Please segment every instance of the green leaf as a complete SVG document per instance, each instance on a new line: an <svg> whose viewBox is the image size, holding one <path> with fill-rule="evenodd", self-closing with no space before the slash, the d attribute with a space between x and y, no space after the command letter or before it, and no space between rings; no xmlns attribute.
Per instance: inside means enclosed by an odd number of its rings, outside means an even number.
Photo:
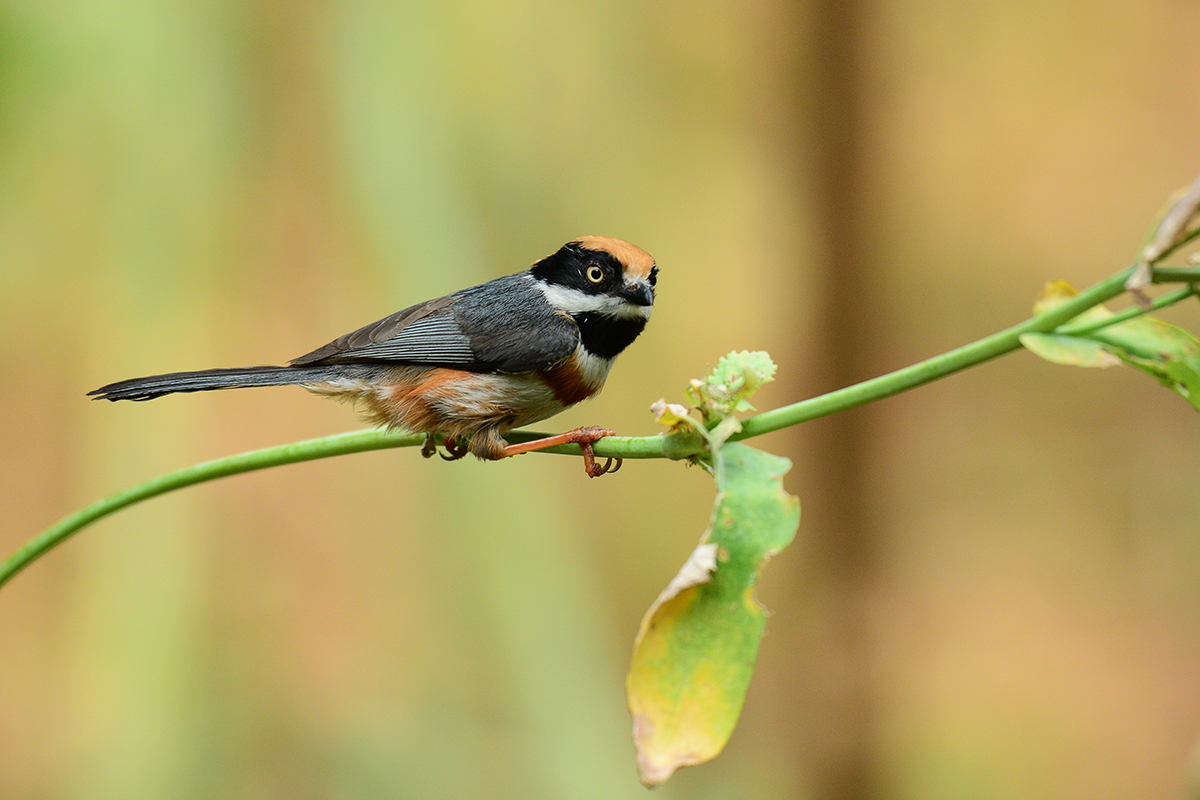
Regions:
<svg viewBox="0 0 1200 800"><path fill-rule="evenodd" d="M1154 377L1177 393L1200 412L1200 371L1194 361L1154 358L1145 358L1127 353L1118 353L1118 356L1131 366L1141 370Z"/></svg>
<svg viewBox="0 0 1200 800"><path fill-rule="evenodd" d="M1019 337L1021 344L1033 353L1044 359L1061 365L1104 368L1123 364L1122 360L1108 351L1104 345L1093 340L1068 335L1040 333L1027 333Z"/></svg>
<svg viewBox="0 0 1200 800"><path fill-rule="evenodd" d="M663 783L678 767L698 764L717 756L732 733L742 707L765 626L765 612L754 599L753 588L766 561L792 541L799 521L799 501L783 490L782 477L791 467L789 460L762 452L742 444L732 443L721 447L717 497L708 530L688 561L647 612L639 630L626 686L640 778L648 787Z"/></svg>
<svg viewBox="0 0 1200 800"><path fill-rule="evenodd" d="M1079 366L1101 367L1123 362L1153 376L1200 411L1200 339L1180 327L1160 319L1144 315L1107 324L1115 315L1103 306L1097 306L1066 324L1059 332L1048 334L1025 334L1020 337L1021 343L1036 355L1056 363ZM1034 309L1042 311L1060 304L1076 292L1065 282L1057 281L1049 284Z"/></svg>
<svg viewBox="0 0 1200 800"><path fill-rule="evenodd" d="M690 401L699 408L705 420L710 423L729 417L737 411L754 410L748 400L764 383L773 381L776 370L776 366L765 351L736 351L724 356L704 381L693 380L687 392Z"/></svg>

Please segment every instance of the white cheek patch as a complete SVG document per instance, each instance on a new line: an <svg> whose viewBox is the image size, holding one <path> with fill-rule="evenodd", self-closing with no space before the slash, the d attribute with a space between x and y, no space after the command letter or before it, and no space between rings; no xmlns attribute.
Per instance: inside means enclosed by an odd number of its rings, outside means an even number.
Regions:
<svg viewBox="0 0 1200 800"><path fill-rule="evenodd" d="M607 295L596 295L585 293L576 289L556 284L538 282L534 284L540 289L551 306L557 310L572 313L595 312L613 314L618 313L619 306L626 304L618 298Z"/></svg>
<svg viewBox="0 0 1200 800"><path fill-rule="evenodd" d="M573 288L555 284L536 282L535 284L555 310L573 314L588 312L599 313L614 317L638 317L649 318L653 306L637 306L613 295L599 295L589 294Z"/></svg>

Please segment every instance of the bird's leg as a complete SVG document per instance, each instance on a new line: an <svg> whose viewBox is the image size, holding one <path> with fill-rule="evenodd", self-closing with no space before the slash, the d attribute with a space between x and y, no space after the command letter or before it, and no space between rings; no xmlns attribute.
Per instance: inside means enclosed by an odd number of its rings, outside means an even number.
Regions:
<svg viewBox="0 0 1200 800"><path fill-rule="evenodd" d="M501 457L521 454L563 444L578 444L583 452L585 470L591 478L619 470L623 460L610 458L601 466L596 462L592 444L606 437L615 435L614 431L600 427L584 427L553 436L517 444L511 444L504 447Z"/></svg>
<svg viewBox="0 0 1200 800"><path fill-rule="evenodd" d="M431 458L437 451L436 437L431 433L426 433L425 441L420 451L421 455L425 458Z"/></svg>

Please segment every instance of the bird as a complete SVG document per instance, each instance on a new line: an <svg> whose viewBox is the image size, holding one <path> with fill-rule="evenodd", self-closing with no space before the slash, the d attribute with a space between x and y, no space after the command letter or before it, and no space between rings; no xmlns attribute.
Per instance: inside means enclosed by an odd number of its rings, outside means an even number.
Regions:
<svg viewBox="0 0 1200 800"><path fill-rule="evenodd" d="M427 436L421 454L427 458L436 453L440 436L449 461L471 454L482 460L495 460L560 444L575 443L582 447L587 475L595 477L617 469L610 458L602 466L595 459L591 444L615 432L597 425L512 445L503 438L509 431L547 419L601 391L616 357L643 332L654 306L658 269L654 259L643 249L614 237L584 236L571 241L527 269L409 307L345 335L284 365L207 369L135 378L112 383L88 393L94 399L145 401L169 394L234 388L298 385L314 393L353 403L373 425Z"/></svg>

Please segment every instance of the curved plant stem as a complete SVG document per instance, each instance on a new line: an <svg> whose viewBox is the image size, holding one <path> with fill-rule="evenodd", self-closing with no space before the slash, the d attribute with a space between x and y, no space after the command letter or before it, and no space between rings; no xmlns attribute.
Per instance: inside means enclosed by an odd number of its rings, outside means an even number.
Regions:
<svg viewBox="0 0 1200 800"><path fill-rule="evenodd" d="M1188 285L1155 298L1147 307L1135 305L1113 314L1108 317L1091 323L1083 324L1077 322L1063 325L1055 329L1056 333L1078 336L1087 335L1111 326L1175 304L1181 302L1197 292L1197 287L1193 285Z"/></svg>
<svg viewBox="0 0 1200 800"><path fill-rule="evenodd" d="M337 435L235 455L195 465L160 476L126 490L102 499L64 518L22 546L0 565L0 587L39 557L87 525L135 503L178 489L223 477L279 465L424 442L424 436L402 435L374 430Z"/></svg>
<svg viewBox="0 0 1200 800"><path fill-rule="evenodd" d="M742 431L729 438L737 440L759 435L894 395L1020 348L1019 336L1033 332L1048 332L1090 308L1123 293L1125 281L1134 268L1130 267L1083 291L1056 307L1005 330L900 370L813 398L759 414L744 420Z"/></svg>
<svg viewBox="0 0 1200 800"><path fill-rule="evenodd" d="M1131 267L1085 290L1052 309L1005 330L911 366L836 391L746 418L740 431L730 437L731 441L753 437L903 392L1020 348L1019 337L1026 333L1052 331L1083 312L1122 293ZM0 587L29 564L85 526L130 505L178 489L217 478L285 464L373 450L420 445L424 436L369 430L324 437L219 459L166 474L101 500L59 521L26 544L0 564ZM593 445L598 457L683 459L706 452L705 438L694 431L684 430L672 434L640 437L608 437ZM1189 286L1160 298L1157 306L1179 301L1194 292ZM515 431L507 437L512 443L543 437L542 433ZM580 455L577 444L547 448L545 452ZM1140 313L1136 310L1121 312L1120 320Z"/></svg>

